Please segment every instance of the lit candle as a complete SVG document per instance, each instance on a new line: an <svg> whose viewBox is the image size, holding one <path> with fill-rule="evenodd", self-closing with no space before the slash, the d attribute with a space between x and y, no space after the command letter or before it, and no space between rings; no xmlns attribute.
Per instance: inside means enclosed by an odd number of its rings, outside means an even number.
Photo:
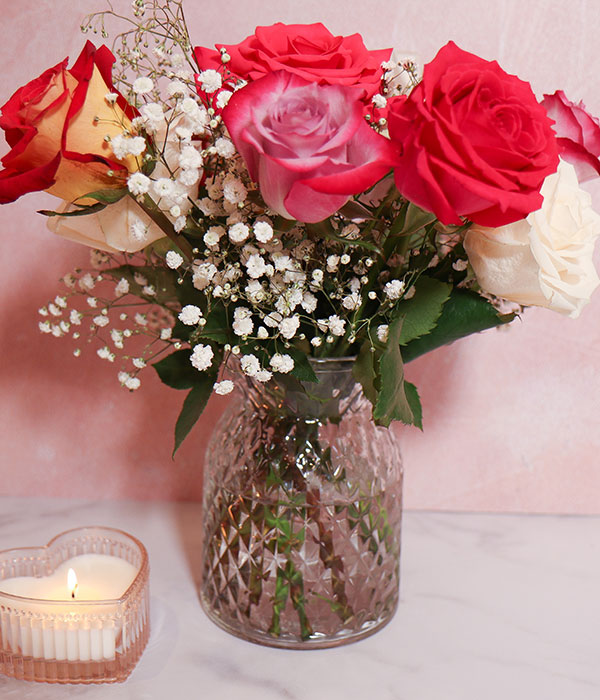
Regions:
<svg viewBox="0 0 600 700"><path fill-rule="evenodd" d="M109 527L92 526L73 529L60 534L42 546L0 550L0 673L29 680L64 683L112 682L125 680L137 662L149 638L149 564L145 545L128 533Z"/></svg>
<svg viewBox="0 0 600 700"><path fill-rule="evenodd" d="M117 639L123 631L111 615L117 608L109 602L121 597L127 590L137 575L137 568L125 560L114 556L98 554L84 554L72 558L59 565L51 575L43 577L21 576L0 581L0 605L4 594L23 597L20 607L27 615L11 619L10 625L2 626L3 637L8 637L13 648L18 645L23 656L28 657L72 661L97 661L115 659ZM30 618L44 615L58 616L63 620L63 624L55 624L50 628L32 625Z"/></svg>

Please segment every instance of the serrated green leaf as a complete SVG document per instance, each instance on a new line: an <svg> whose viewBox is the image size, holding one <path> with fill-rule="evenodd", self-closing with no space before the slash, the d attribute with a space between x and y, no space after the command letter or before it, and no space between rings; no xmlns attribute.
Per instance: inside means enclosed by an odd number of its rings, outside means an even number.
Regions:
<svg viewBox="0 0 600 700"><path fill-rule="evenodd" d="M423 210L411 202L408 206L402 230L402 234L405 235L416 232L436 220L436 215L430 212Z"/></svg>
<svg viewBox="0 0 600 700"><path fill-rule="evenodd" d="M73 217L90 215L98 212L106 208L106 204L98 203L91 205L82 207L74 211L66 212L58 212L50 210L38 210L38 213L48 217Z"/></svg>
<svg viewBox="0 0 600 700"><path fill-rule="evenodd" d="M216 306L206 317L206 324L202 327L198 333L198 337L212 340L223 345L229 342L229 333L226 313L225 308L221 306Z"/></svg>
<svg viewBox="0 0 600 700"><path fill-rule="evenodd" d="M149 285L153 286L156 293L150 298L155 302L159 304L167 304L171 302L176 295L178 285L175 284L176 272L166 268L147 266L124 265L117 267L103 270L103 274L109 275L118 281L119 279L124 278L129 282L130 293L140 297L145 297L142 285L135 281L136 274L140 274L145 277Z"/></svg>
<svg viewBox="0 0 600 700"><path fill-rule="evenodd" d="M201 415L211 395L216 376L215 374L209 374L199 373L202 381L194 386L185 398L183 406L176 423L175 430L175 442L172 455L174 455Z"/></svg>
<svg viewBox="0 0 600 700"><path fill-rule="evenodd" d="M126 188L112 188L91 192L77 198L80 199L87 199L85 198L93 199L104 204L112 204L119 201L128 194L128 189Z"/></svg>
<svg viewBox="0 0 600 700"><path fill-rule="evenodd" d="M290 374L297 379L304 382L317 383L319 381L305 353L292 346L284 351L291 356L294 361L294 367Z"/></svg>
<svg viewBox="0 0 600 700"><path fill-rule="evenodd" d="M453 289L434 328L429 333L407 343L402 350L402 355L406 363L424 354L468 335L510 322L514 319L515 314L500 315L492 304L475 292L462 289Z"/></svg>
<svg viewBox="0 0 600 700"><path fill-rule="evenodd" d="M415 420L410 404L405 392L403 362L399 342L403 321L402 317L397 317L389 326L387 346L381 356L379 363L380 386L373 412L373 418L376 424L388 427L393 420L399 420L407 424L413 424Z"/></svg>
<svg viewBox="0 0 600 700"><path fill-rule="evenodd" d="M413 424L420 429L423 430L422 417L422 408L420 398L416 386L410 382L404 381L404 388L407 399L413 415Z"/></svg>
<svg viewBox="0 0 600 700"><path fill-rule="evenodd" d="M152 365L163 383L172 388L180 390L190 389L198 384L202 376L190 363L190 349L183 349L174 352Z"/></svg>
<svg viewBox="0 0 600 700"><path fill-rule="evenodd" d="M377 393L376 386L377 374L375 366L376 358L376 353L371 352L371 342L367 339L362 345L356 360L353 365L352 372L354 377L361 385L365 395L374 406L377 399Z"/></svg>
<svg viewBox="0 0 600 700"><path fill-rule="evenodd" d="M394 316L399 315L404 318L400 335L400 344L405 345L409 342L430 332L434 327L442 312L442 308L449 297L452 289L451 285L423 275L415 285L416 293L411 299L400 302L394 311Z"/></svg>

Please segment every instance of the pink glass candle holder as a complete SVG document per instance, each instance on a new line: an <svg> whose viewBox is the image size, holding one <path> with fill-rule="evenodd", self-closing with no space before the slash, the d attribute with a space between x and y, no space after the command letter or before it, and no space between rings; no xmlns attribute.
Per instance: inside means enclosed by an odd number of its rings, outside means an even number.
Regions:
<svg viewBox="0 0 600 700"><path fill-rule="evenodd" d="M61 533L44 546L0 551L0 673L20 679L58 683L87 683L122 682L128 677L143 652L149 637L149 565L146 549L139 540L120 530L102 527L84 527Z"/></svg>

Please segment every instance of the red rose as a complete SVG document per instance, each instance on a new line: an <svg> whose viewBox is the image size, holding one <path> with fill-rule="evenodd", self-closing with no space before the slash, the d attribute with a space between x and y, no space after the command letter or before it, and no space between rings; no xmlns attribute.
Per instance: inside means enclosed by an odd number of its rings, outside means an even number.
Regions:
<svg viewBox="0 0 600 700"><path fill-rule="evenodd" d="M124 177L130 170L137 170L136 159L129 157L121 161L115 160L110 146L105 140L106 135L116 136L127 126L134 114L121 95L113 106L104 99L107 94L115 91L111 79L111 71L115 58L105 45L97 49L88 41L74 66L67 71L68 58L18 90L1 109L0 125L12 150L1 160L5 170L0 171L0 203L10 202L29 192L44 190L67 201L72 201L87 193L101 189L121 187L125 184ZM116 172L118 176L108 176L109 169Z"/></svg>
<svg viewBox="0 0 600 700"><path fill-rule="evenodd" d="M406 99L392 99L388 118L390 137L401 145L402 155L395 171L396 184L402 194L419 206L434 213L445 224L460 224L462 216L484 226L497 227L522 219L542 206L540 189L546 176L555 172L558 165L558 149L556 137L544 109L537 101L529 84L504 72L496 62L489 62L462 50L451 42L442 48L432 62L425 66L423 80Z"/></svg>
<svg viewBox="0 0 600 700"><path fill-rule="evenodd" d="M364 120L360 88L335 85L321 86L280 70L251 83L234 93L222 115L235 146L244 159L251 177L259 184L262 196L269 207L285 217L312 223L323 220L345 204L351 195L364 191L387 173L395 161L395 149L389 140L375 132Z"/></svg>
<svg viewBox="0 0 600 700"><path fill-rule="evenodd" d="M558 136L559 151L563 159L569 162L574 166L580 182L600 176L600 122L588 113L582 101L576 104L568 100L563 91L558 91L551 95L545 95L542 104L546 109L549 117L555 121L554 129Z"/></svg>
<svg viewBox="0 0 600 700"><path fill-rule="evenodd" d="M236 45L216 44L218 49L224 48L231 58L226 68L239 77L249 81L253 81L278 70L285 70L309 81L332 85L360 86L364 91L363 99L369 100L379 90L382 73L381 62L389 60L391 49L368 51L358 33L348 37L334 37L322 23L306 25L287 25L278 23L268 27L256 27L255 34ZM217 69L222 68L221 54L217 51L197 46L195 54L198 65L202 70L210 68Z"/></svg>

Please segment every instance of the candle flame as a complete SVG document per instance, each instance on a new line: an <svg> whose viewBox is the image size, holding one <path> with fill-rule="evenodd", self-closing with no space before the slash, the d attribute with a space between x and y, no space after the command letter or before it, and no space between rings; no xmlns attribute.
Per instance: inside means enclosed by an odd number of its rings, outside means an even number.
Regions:
<svg viewBox="0 0 600 700"><path fill-rule="evenodd" d="M77 577L74 570L72 568L68 568L67 585L70 592L72 598L75 598L76 588L77 590L78 584Z"/></svg>

